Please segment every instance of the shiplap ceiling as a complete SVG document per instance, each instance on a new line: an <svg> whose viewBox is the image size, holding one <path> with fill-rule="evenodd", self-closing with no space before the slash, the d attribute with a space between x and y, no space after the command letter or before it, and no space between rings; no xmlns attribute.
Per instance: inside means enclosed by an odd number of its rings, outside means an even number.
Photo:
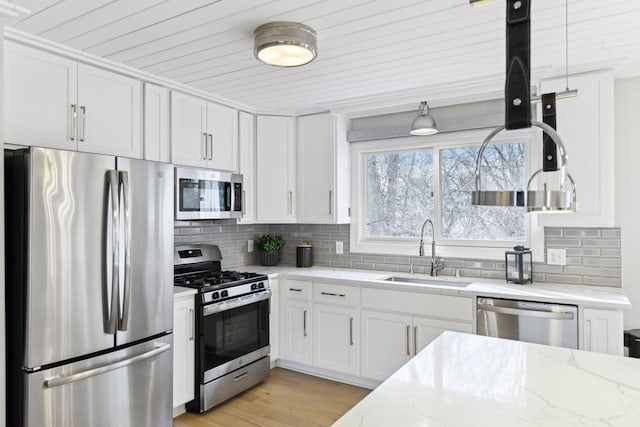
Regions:
<svg viewBox="0 0 640 427"><path fill-rule="evenodd" d="M467 0L53 0L13 0L32 11L31 15L12 24L16 29L186 84L261 111L301 113L343 108L374 100L405 99L417 103L423 99L444 98L474 85L488 90L500 90L504 74L505 37L504 32L505 1L500 0L478 7L470 7ZM640 0L569 0L569 69L571 73L612 67L620 77L640 74ZM253 56L253 31L258 25L275 20L298 21L316 28L319 40L319 55L313 63L294 69L275 68L259 63ZM563 74L565 61L565 0L532 0L532 72L535 79Z"/></svg>

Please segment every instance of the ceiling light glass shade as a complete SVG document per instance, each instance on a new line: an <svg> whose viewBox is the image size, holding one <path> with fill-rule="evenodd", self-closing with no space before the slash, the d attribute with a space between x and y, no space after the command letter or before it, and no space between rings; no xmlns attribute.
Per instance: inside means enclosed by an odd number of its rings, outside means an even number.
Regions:
<svg viewBox="0 0 640 427"><path fill-rule="evenodd" d="M532 125L540 128L552 138L560 154L560 165L559 190L548 190L545 183L544 190L532 190L531 186L536 176L544 171L541 169L535 172L530 178L527 185L527 191L482 191L481 186L481 162L485 150L490 141L500 132L506 128L503 126L494 129L487 137L481 146L477 157L475 174L476 182L476 190L472 192L472 205L481 206L500 206L504 207L519 206L526 206L528 212L573 212L577 211L575 182L567 172L567 157L563 142L552 127L542 122L532 121ZM568 180L571 189L565 191L565 185Z"/></svg>
<svg viewBox="0 0 640 427"><path fill-rule="evenodd" d="M413 122L410 134L418 136L427 135L432 135L438 132L434 119L429 115L428 110L428 105L426 101L420 103L418 115Z"/></svg>
<svg viewBox="0 0 640 427"><path fill-rule="evenodd" d="M254 32L254 54L257 59L269 65L284 67L292 67L304 65L314 60L317 55L317 34L312 28L303 24L294 22L272 22L259 26Z"/></svg>

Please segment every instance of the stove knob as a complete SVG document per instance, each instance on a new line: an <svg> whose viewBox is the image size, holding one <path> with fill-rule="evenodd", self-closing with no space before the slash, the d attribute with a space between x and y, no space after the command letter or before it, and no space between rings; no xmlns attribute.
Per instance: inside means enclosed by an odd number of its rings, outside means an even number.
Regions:
<svg viewBox="0 0 640 427"><path fill-rule="evenodd" d="M221 292L221 297L228 297L228 292L229 291L225 290Z"/></svg>
<svg viewBox="0 0 640 427"><path fill-rule="evenodd" d="M212 294L212 298L214 299L218 299L220 297L219 292L215 292Z"/></svg>
<svg viewBox="0 0 640 427"><path fill-rule="evenodd" d="M261 282L258 284L258 288L260 289L264 289L264 287L265 287L263 282Z"/></svg>
<svg viewBox="0 0 640 427"><path fill-rule="evenodd" d="M256 290L257 288L257 284L253 283L252 285L251 283L251 290Z"/></svg>

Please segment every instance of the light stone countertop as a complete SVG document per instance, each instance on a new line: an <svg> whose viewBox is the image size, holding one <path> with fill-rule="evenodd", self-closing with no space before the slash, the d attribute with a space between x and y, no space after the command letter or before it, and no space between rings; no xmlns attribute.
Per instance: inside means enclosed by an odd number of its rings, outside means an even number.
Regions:
<svg viewBox="0 0 640 427"><path fill-rule="evenodd" d="M590 352L453 332L445 332L408 362L336 422L333 427L380 427L384 426L423 427L438 426L461 427L478 426L507 427L534 426L557 427L582 426L640 426L640 360Z"/></svg>
<svg viewBox="0 0 640 427"><path fill-rule="evenodd" d="M174 286L173 289L174 298L181 296L191 295L190 294L194 295L197 293L196 289L188 288L186 287Z"/></svg>
<svg viewBox="0 0 640 427"><path fill-rule="evenodd" d="M631 305L622 288L546 283L536 283L524 285L508 284L503 280L481 278L441 276L434 278L424 274L414 274L339 268L320 267L300 268L293 266L281 266L267 267L258 265L244 266L242 271L254 271L266 274L273 278L283 275L290 279L307 280L321 279L326 282L402 290L417 292L465 296L478 296L560 303L579 305L585 307L619 309L630 309ZM384 281L391 276L397 276L428 280L433 279L440 281L457 282L461 281L469 283L466 287L434 285Z"/></svg>

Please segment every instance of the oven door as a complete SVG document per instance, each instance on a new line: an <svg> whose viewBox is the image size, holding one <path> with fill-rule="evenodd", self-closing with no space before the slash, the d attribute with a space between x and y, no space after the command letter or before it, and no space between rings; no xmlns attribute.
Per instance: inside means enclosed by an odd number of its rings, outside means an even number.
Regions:
<svg viewBox="0 0 640 427"><path fill-rule="evenodd" d="M206 305L202 307L201 332L199 341L199 361L200 381L206 383L259 359L269 354L269 298L272 292L268 291L252 297L245 297L247 300L237 299L218 304Z"/></svg>

